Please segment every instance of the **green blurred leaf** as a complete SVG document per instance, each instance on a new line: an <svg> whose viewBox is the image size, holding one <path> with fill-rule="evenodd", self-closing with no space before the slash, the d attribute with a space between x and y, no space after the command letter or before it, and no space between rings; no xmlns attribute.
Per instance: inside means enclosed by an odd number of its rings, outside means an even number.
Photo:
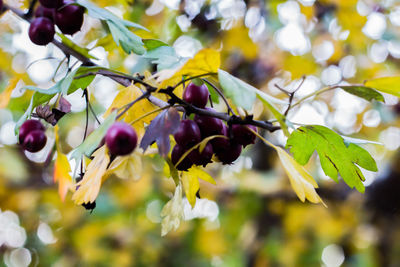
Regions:
<svg viewBox="0 0 400 267"><path fill-rule="evenodd" d="M351 188L355 187L359 192L364 192L365 188L362 182L365 178L360 170L355 164L365 169L372 171L377 171L377 167L375 161L367 151L351 142L347 147L342 137L333 131L323 126L315 125L301 127L294 131L289 138L285 147L289 148L297 162L304 165L308 162L315 149L319 156L322 168L326 174L334 180L338 181L337 175L340 174L343 179Z"/></svg>
<svg viewBox="0 0 400 267"><path fill-rule="evenodd" d="M232 99L235 104L236 105L243 108L247 110L251 109L255 101L256 97L256 91L257 89L235 77L226 72L222 70L218 70L218 75L219 81L227 97Z"/></svg>
<svg viewBox="0 0 400 267"><path fill-rule="evenodd" d="M143 39L144 46L146 47L147 51L153 50L159 47L165 46L169 46L168 44L160 40L156 39Z"/></svg>
<svg viewBox="0 0 400 267"><path fill-rule="evenodd" d="M88 1L84 0L78 0L77 3L87 9L90 16L104 21L106 22L109 28L114 40L116 44L121 46L126 53L134 52L135 53L141 55L145 53L144 43L143 43L141 38L130 31L127 27L133 27L141 29L148 31L146 28L138 24L118 18L118 17L107 10L99 7Z"/></svg>
<svg viewBox="0 0 400 267"><path fill-rule="evenodd" d="M95 60L99 59L95 57L90 54L89 53L90 50L86 48L81 47L78 45L74 43L74 42L64 35L60 33L57 33L57 34L61 39L63 44L70 48L71 48L76 51L88 58L91 59L97 59Z"/></svg>
<svg viewBox="0 0 400 267"><path fill-rule="evenodd" d="M360 86L341 86L340 88L351 94L352 94L367 100L367 101L371 101L374 100L384 102L384 97L380 93L373 89L368 87Z"/></svg>
<svg viewBox="0 0 400 267"><path fill-rule="evenodd" d="M283 131L286 136L289 136L288 127L285 121L286 121L285 116L279 112L273 103L282 104L287 104L286 102L282 101L271 96L259 90L237 78L224 71L219 69L218 74L219 81L227 97L231 98L236 105L244 108L248 110L251 109L255 101L256 97L263 102L263 103L273 114L280 124Z"/></svg>

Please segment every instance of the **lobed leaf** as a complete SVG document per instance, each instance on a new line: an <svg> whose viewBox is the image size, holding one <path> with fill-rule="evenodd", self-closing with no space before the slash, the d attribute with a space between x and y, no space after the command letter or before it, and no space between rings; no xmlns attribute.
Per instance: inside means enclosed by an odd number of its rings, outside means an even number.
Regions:
<svg viewBox="0 0 400 267"><path fill-rule="evenodd" d="M375 161L366 150L352 143L350 143L347 147L342 137L333 131L323 126L313 125L300 127L292 133L287 142L287 147L289 148L297 162L304 165L308 162L315 149L319 156L322 168L326 174L334 180L338 181L337 175L340 174L343 179L351 188L355 187L359 192L364 192L365 188L362 182L365 178L360 170L355 164L365 169L372 171L377 171L377 167Z"/></svg>

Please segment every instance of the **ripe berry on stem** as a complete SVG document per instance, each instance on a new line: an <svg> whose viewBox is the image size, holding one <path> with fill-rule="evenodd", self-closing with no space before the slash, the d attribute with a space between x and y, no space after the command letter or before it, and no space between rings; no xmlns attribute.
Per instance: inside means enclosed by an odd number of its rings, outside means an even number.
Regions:
<svg viewBox="0 0 400 267"><path fill-rule="evenodd" d="M205 167L209 162L210 164L214 151L213 153L213 148L211 144L212 143L207 143L202 152L200 153L198 148L189 153L188 157L192 162L193 164L198 165L202 165Z"/></svg>
<svg viewBox="0 0 400 267"><path fill-rule="evenodd" d="M214 135L218 135L222 134L223 128L223 123L220 119L213 117L195 114L194 120L198 125L200 129L203 138ZM206 107L205 110L215 111L214 109Z"/></svg>
<svg viewBox="0 0 400 267"><path fill-rule="evenodd" d="M194 83L190 83L186 88L184 91L183 96L183 100L195 106L200 108L204 108L206 105L208 101L209 97L209 92L207 86L204 84L200 86L195 85Z"/></svg>
<svg viewBox="0 0 400 267"><path fill-rule="evenodd" d="M62 2L62 0L39 0L40 4L45 7L50 8L56 8L60 6L61 6Z"/></svg>
<svg viewBox="0 0 400 267"><path fill-rule="evenodd" d="M174 146L174 147L171 154L171 160L174 165L176 165L180 159L187 150L183 147L178 144ZM191 160L187 157L185 157L176 167L178 170L185 171L189 169L193 164Z"/></svg>
<svg viewBox="0 0 400 267"><path fill-rule="evenodd" d="M211 140L211 143L213 147L214 152L225 149L229 144L228 127L223 123L222 131L221 131L220 135L223 135L227 137L227 138L218 137Z"/></svg>
<svg viewBox="0 0 400 267"><path fill-rule="evenodd" d="M40 151L45 145L47 140L47 138L43 130L34 130L30 132L29 132L24 139L23 146L24 149L32 153Z"/></svg>
<svg viewBox="0 0 400 267"><path fill-rule="evenodd" d="M138 139L136 132L132 126L124 122L115 122L108 130L105 137L105 142L109 150L112 155L117 156L127 155L131 153L136 147Z"/></svg>
<svg viewBox="0 0 400 267"><path fill-rule="evenodd" d="M252 132L249 129L249 128L254 131L257 132L257 128L255 126L251 125L232 125L232 137L234 141L244 146L244 147L250 144L254 144L256 139L256 135Z"/></svg>
<svg viewBox="0 0 400 267"><path fill-rule="evenodd" d="M80 30L82 26L84 18L84 8L80 6L73 5L74 2L69 0L64 0L60 8L56 10L55 15L55 22L56 24L63 34L68 34L72 35Z"/></svg>
<svg viewBox="0 0 400 267"><path fill-rule="evenodd" d="M49 18L45 17L38 17L33 20L30 25L29 30L29 34L30 40L34 43L38 45L46 45L52 41L54 37L55 33L55 29L54 24Z"/></svg>
<svg viewBox="0 0 400 267"><path fill-rule="evenodd" d="M19 143L22 144L23 144L26 137L29 133L35 130L45 131L45 128L39 120L34 120L30 119L32 120L26 120L21 126L19 130Z"/></svg>
<svg viewBox="0 0 400 267"><path fill-rule="evenodd" d="M242 145L232 142L230 142L229 145L224 148L216 152L216 154L219 160L224 164L230 164L234 161L240 156L242 149Z"/></svg>
<svg viewBox="0 0 400 267"><path fill-rule="evenodd" d="M52 21L54 21L54 17L55 9L53 8L48 8L41 5L39 5L36 9L34 13L34 16L37 17L45 17L51 20Z"/></svg>
<svg viewBox="0 0 400 267"><path fill-rule="evenodd" d="M191 120L186 119L181 121L178 129L174 136L176 143L184 147L190 147L200 142L201 140L201 134L200 129L197 124L197 123Z"/></svg>

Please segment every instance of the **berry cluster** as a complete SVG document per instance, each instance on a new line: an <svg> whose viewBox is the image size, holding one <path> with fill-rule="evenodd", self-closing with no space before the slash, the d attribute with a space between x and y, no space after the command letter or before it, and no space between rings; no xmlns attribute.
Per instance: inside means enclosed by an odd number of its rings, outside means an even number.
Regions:
<svg viewBox="0 0 400 267"><path fill-rule="evenodd" d="M182 156L192 147L200 142L207 137L215 135L223 135L227 138L214 138L205 146L200 154L199 147L193 150L176 166L178 170L188 170L193 164L206 166L210 162L214 153L222 164L230 164L239 157L244 146L254 143L256 137L248 128L256 131L257 127L250 125L233 125L229 128L223 121L218 118L196 114L193 120L186 119L182 120L178 129L174 136L176 143L172 151L171 158L173 164L176 165ZM206 107L209 96L208 88L204 85L198 86L192 83L186 87L183 96L183 100L197 107L212 110L212 108Z"/></svg>
<svg viewBox="0 0 400 267"><path fill-rule="evenodd" d="M45 128L40 121L36 120L26 120L21 126L19 132L19 142L25 150L29 151L30 152L37 152L41 150L45 145L47 140L47 138L45 134Z"/></svg>
<svg viewBox="0 0 400 267"><path fill-rule="evenodd" d="M132 126L124 122L115 122L108 130L105 137L105 142L108 148L111 155L116 156L121 156L130 154L136 147L138 139L136 132Z"/></svg>
<svg viewBox="0 0 400 267"><path fill-rule="evenodd" d="M55 33L55 24L63 34L68 34L72 35L80 30L83 23L84 15L84 8L74 4L73 0L39 0L40 4L36 9L34 14L35 18L31 22L29 30L29 37L32 42L38 45L46 45L53 40Z"/></svg>

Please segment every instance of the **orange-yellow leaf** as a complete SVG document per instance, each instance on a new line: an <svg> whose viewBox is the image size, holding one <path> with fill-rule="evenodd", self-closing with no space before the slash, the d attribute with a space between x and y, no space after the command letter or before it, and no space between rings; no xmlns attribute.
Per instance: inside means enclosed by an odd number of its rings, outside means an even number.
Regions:
<svg viewBox="0 0 400 267"><path fill-rule="evenodd" d="M58 186L59 196L63 202L68 191L72 189L72 178L70 174L71 168L70 170L70 165L68 159L66 155L62 153L59 142L58 128L58 124L54 127L57 155L54 166L53 179L54 183L58 182Z"/></svg>
<svg viewBox="0 0 400 267"><path fill-rule="evenodd" d="M69 163L67 156L61 153L62 152L57 152L57 156L55 162L53 179L55 183L58 182L58 189L59 195L62 201L64 201L67 193L72 187L72 178L69 173L71 171Z"/></svg>
<svg viewBox="0 0 400 267"><path fill-rule="evenodd" d="M304 202L306 199L313 203L321 203L326 206L315 190L318 186L316 182L310 174L305 170L303 166L296 162L293 157L292 157L280 147L275 147L282 164L289 178L292 187L295 192L301 201Z"/></svg>
<svg viewBox="0 0 400 267"><path fill-rule="evenodd" d="M10 80L8 85L2 93L0 93L0 109L5 108L6 108L8 104L13 90L16 86L19 80L19 78L14 78Z"/></svg>

